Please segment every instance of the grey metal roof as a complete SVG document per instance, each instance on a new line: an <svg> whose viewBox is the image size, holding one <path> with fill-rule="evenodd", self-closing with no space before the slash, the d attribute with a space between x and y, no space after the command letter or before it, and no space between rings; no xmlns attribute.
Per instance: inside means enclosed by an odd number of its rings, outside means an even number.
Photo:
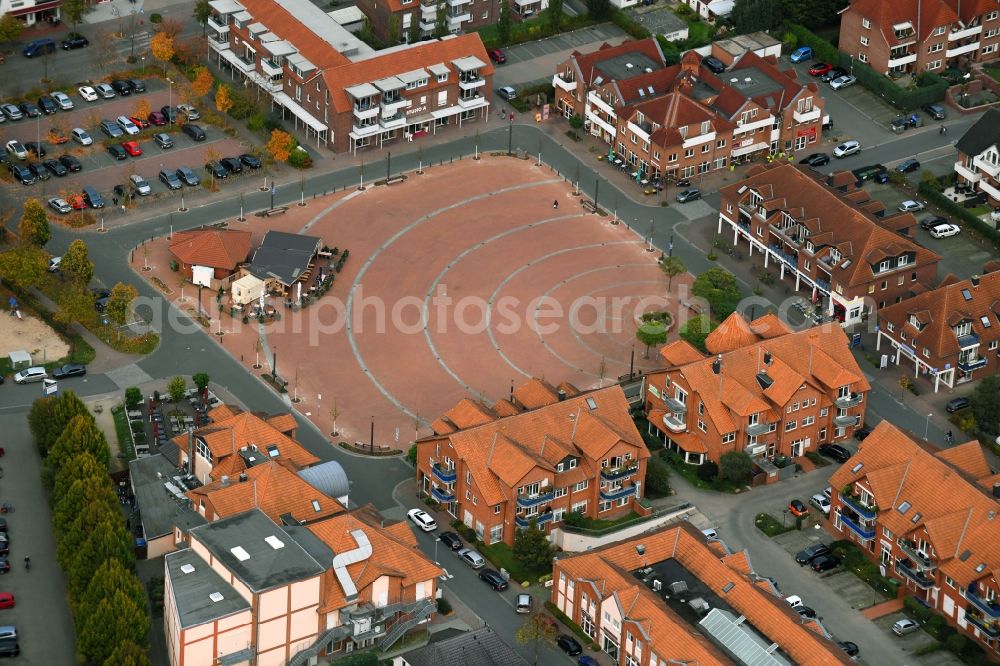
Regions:
<svg viewBox="0 0 1000 666"><path fill-rule="evenodd" d="M189 548L165 555L166 574L170 581L169 589L173 592L174 605L177 609L181 628L188 628L226 617L250 609L250 604L196 553Z"/></svg>
<svg viewBox="0 0 1000 666"><path fill-rule="evenodd" d="M484 627L477 630L460 634L456 636L433 642L423 647L404 654L405 662L411 666L522 666L528 663L522 658L489 627Z"/></svg>
<svg viewBox="0 0 1000 666"><path fill-rule="evenodd" d="M185 497L178 497L175 491L183 491L187 485L179 481L179 477L185 476L161 453L129 461L131 483L141 515L143 532L147 541L155 539L172 533L175 526L187 531L205 523L205 518L189 507L189 500Z"/></svg>
<svg viewBox="0 0 1000 666"><path fill-rule="evenodd" d="M480 69L486 67L486 63L474 56L466 56L453 60L452 62L459 71L464 72Z"/></svg>
<svg viewBox="0 0 1000 666"><path fill-rule="evenodd" d="M699 623L710 638L735 657L738 663L753 666L792 666L792 662L777 652L779 647L760 636L749 624L744 617L717 608L713 608Z"/></svg>
<svg viewBox="0 0 1000 666"><path fill-rule="evenodd" d="M438 76L450 73L450 69L446 65L442 63L431 64L427 69L432 73L437 76Z"/></svg>
<svg viewBox="0 0 1000 666"><path fill-rule="evenodd" d="M641 52L630 52L599 61L595 66L605 77L605 81L610 80L622 81L646 73L646 70L655 71L662 69L662 65Z"/></svg>
<svg viewBox="0 0 1000 666"><path fill-rule="evenodd" d="M303 479L319 491L330 497L337 498L346 497L350 490L350 482L342 466L336 460L331 460L297 471L298 476Z"/></svg>
<svg viewBox="0 0 1000 666"><path fill-rule="evenodd" d="M305 271L314 255L323 242L319 237L301 235L271 230L266 233L259 248L255 252L248 270L259 279L274 278L286 286L293 284Z"/></svg>
<svg viewBox="0 0 1000 666"><path fill-rule="evenodd" d="M993 145L1000 145L1000 109L991 108L956 142L956 150L968 156L977 156Z"/></svg>
<svg viewBox="0 0 1000 666"><path fill-rule="evenodd" d="M258 592L317 576L326 569L288 534L257 508L247 512L201 526L191 530L191 537L196 538L231 572L253 591Z"/></svg>

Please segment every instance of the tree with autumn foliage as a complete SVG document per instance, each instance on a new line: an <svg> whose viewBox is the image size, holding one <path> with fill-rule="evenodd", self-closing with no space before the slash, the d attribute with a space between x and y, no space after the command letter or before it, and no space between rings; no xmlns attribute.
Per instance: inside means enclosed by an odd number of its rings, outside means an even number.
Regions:
<svg viewBox="0 0 1000 666"><path fill-rule="evenodd" d="M164 67L164 75L166 75L166 64L174 57L174 38L166 32L161 31L154 34L150 41L150 48L152 53L155 58L163 63Z"/></svg>
<svg viewBox="0 0 1000 666"><path fill-rule="evenodd" d="M288 133L279 129L274 129L266 146L267 151L271 154L274 159L279 162L287 162L292 151L297 144L296 139Z"/></svg>
<svg viewBox="0 0 1000 666"><path fill-rule="evenodd" d="M135 102L132 109L134 117L144 119L148 118L151 112L151 107L149 101L144 97L139 97Z"/></svg>
<svg viewBox="0 0 1000 666"><path fill-rule="evenodd" d="M203 66L200 66L195 69L195 76L192 82L192 88L195 94L200 97L204 97L210 93L214 84L214 78L208 68Z"/></svg>
<svg viewBox="0 0 1000 666"><path fill-rule="evenodd" d="M228 84L222 83L217 87L215 98L215 105L218 111L225 116L234 105L234 101L232 89Z"/></svg>

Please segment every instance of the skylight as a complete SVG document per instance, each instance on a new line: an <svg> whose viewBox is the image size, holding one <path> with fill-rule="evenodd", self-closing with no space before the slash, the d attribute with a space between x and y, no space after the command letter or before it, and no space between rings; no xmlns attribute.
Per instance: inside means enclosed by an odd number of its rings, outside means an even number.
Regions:
<svg viewBox="0 0 1000 666"><path fill-rule="evenodd" d="M732 582L728 582L722 589L722 593L727 593L732 590L735 586L736 585Z"/></svg>
<svg viewBox="0 0 1000 666"><path fill-rule="evenodd" d="M975 570L977 573L981 573L986 567L986 563L981 563L976 566Z"/></svg>
<svg viewBox="0 0 1000 666"><path fill-rule="evenodd" d="M900 514L905 514L910 509L912 505L907 501L903 501L897 508Z"/></svg>
<svg viewBox="0 0 1000 666"><path fill-rule="evenodd" d="M962 289L961 291L963 298L967 301L971 301L972 299L972 295L969 289Z"/></svg>
<svg viewBox="0 0 1000 666"><path fill-rule="evenodd" d="M314 511L318 512L321 511L321 506L319 501L315 499L313 501L312 499L312 504Z"/></svg>
<svg viewBox="0 0 1000 666"><path fill-rule="evenodd" d="M852 473L856 473L860 470L861 470L864 464L859 462L851 469Z"/></svg>
<svg viewBox="0 0 1000 666"><path fill-rule="evenodd" d="M240 561L246 561L250 559L250 556L242 546L237 546L231 549L232 554Z"/></svg>
<svg viewBox="0 0 1000 666"><path fill-rule="evenodd" d="M180 567L180 571L185 574L189 574L195 572L195 567L190 564L184 564Z"/></svg>
<svg viewBox="0 0 1000 666"><path fill-rule="evenodd" d="M915 524L922 518L922 513L918 512L912 517L911 522Z"/></svg>
<svg viewBox="0 0 1000 666"><path fill-rule="evenodd" d="M981 321L985 329L991 327L991 321L987 315L983 315L982 317L981 315Z"/></svg>
<svg viewBox="0 0 1000 666"><path fill-rule="evenodd" d="M279 456L279 450L277 445L267 445L267 451L269 456L273 458Z"/></svg>
<svg viewBox="0 0 1000 666"><path fill-rule="evenodd" d="M265 538L265 542L273 548L271 549L277 550L283 548L284 546L283 542L279 540L276 536L271 535Z"/></svg>
<svg viewBox="0 0 1000 666"><path fill-rule="evenodd" d="M963 551L959 556L960 561L966 561L971 555L971 550L966 549L968 550Z"/></svg>
<svg viewBox="0 0 1000 666"><path fill-rule="evenodd" d="M593 410L597 408L597 404L595 400L592 398L587 398L586 400L587 406L588 404L589 409Z"/></svg>
<svg viewBox="0 0 1000 666"><path fill-rule="evenodd" d="M224 596L219 592L212 592L209 596L212 601L216 603L220 602L224 600Z"/></svg>

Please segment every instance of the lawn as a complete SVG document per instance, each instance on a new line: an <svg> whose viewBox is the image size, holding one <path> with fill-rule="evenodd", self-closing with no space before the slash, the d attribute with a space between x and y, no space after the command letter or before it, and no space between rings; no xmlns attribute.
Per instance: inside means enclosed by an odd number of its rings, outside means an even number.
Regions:
<svg viewBox="0 0 1000 666"><path fill-rule="evenodd" d="M795 529L794 524L791 526L786 526L774 517L767 513L763 512L757 515L755 519L755 526L766 535L771 538Z"/></svg>
<svg viewBox="0 0 1000 666"><path fill-rule="evenodd" d="M112 413L114 420L118 443L119 454L123 456L125 460L133 460L136 456L132 443L131 428L124 405L120 405L112 409Z"/></svg>
<svg viewBox="0 0 1000 666"><path fill-rule="evenodd" d="M512 584L519 584L526 581L536 583L540 577L551 573L550 569L536 570L529 570L522 567L515 558L511 548L504 543L500 542L492 545L479 544L478 549L497 569L504 569L509 573Z"/></svg>
<svg viewBox="0 0 1000 666"><path fill-rule="evenodd" d="M734 484L719 477L711 481L705 481L698 476L698 466L686 463L681 460L680 456L664 450L659 453L677 473L694 486L701 489L733 493L740 492L745 484Z"/></svg>
<svg viewBox="0 0 1000 666"><path fill-rule="evenodd" d="M688 25L689 30L688 43L708 44L711 43L715 33L715 27L697 18L697 16L691 15L682 17Z"/></svg>
<svg viewBox="0 0 1000 666"><path fill-rule="evenodd" d="M1000 67L984 67L984 72L996 81L1000 82Z"/></svg>

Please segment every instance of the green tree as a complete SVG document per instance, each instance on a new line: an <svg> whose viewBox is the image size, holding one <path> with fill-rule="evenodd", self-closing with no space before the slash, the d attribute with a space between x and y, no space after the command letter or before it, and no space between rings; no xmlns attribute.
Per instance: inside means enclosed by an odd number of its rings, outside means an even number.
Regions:
<svg viewBox="0 0 1000 666"><path fill-rule="evenodd" d="M94 265L89 259L88 249L83 240L75 239L71 243L68 249L62 256L60 270L67 279L83 287L87 286L93 277Z"/></svg>
<svg viewBox="0 0 1000 666"><path fill-rule="evenodd" d="M679 257L673 256L662 257L659 263L660 269L668 278L668 282L667 293L671 291L673 278L686 272L687 269L684 263Z"/></svg>
<svg viewBox="0 0 1000 666"><path fill-rule="evenodd" d="M524 568L531 571L543 571L551 569L553 552L552 546L547 540L545 532L538 527L536 519L532 519L528 528L517 530L514 541L513 556L518 563Z"/></svg>
<svg viewBox="0 0 1000 666"><path fill-rule="evenodd" d="M143 401L143 397L139 388L135 387L130 387L126 389L124 396L125 400L126 409L130 411L136 409L142 405Z"/></svg>
<svg viewBox="0 0 1000 666"><path fill-rule="evenodd" d="M26 289L37 285L45 275L48 263L47 256L41 248L31 244L22 244L0 254L0 276L9 284L21 289Z"/></svg>
<svg viewBox="0 0 1000 666"><path fill-rule="evenodd" d="M208 374L204 372L199 372L192 375L192 380L200 392L204 394L208 387L210 382L210 378Z"/></svg>
<svg viewBox="0 0 1000 666"><path fill-rule="evenodd" d="M563 0L549 0L549 4L547 10L547 22L552 33L559 33L563 18Z"/></svg>
<svg viewBox="0 0 1000 666"><path fill-rule="evenodd" d="M554 642L557 633L555 626L548 621L541 613L533 613L527 617L520 628L516 631L515 636L518 643L523 645L531 644L533 649L533 665L537 666L540 645Z"/></svg>
<svg viewBox="0 0 1000 666"><path fill-rule="evenodd" d="M113 506L117 501L117 497L111 485L106 482L106 470L104 479L96 479L92 477L74 480L67 490L60 495L53 506L53 525L57 534L62 534L70 527L83 508L93 503L102 503L107 506ZM76 455L69 465L63 465L62 469L75 466L77 459L83 459L85 455Z"/></svg>
<svg viewBox="0 0 1000 666"><path fill-rule="evenodd" d="M207 31L207 22L212 13L212 9L209 3L210 0L196 0L192 13L197 23L203 26L203 35L205 35Z"/></svg>
<svg viewBox="0 0 1000 666"><path fill-rule="evenodd" d="M434 32L434 36L438 38L446 36L449 32L447 24L447 5L443 2L439 7L437 12Z"/></svg>
<svg viewBox="0 0 1000 666"><path fill-rule="evenodd" d="M45 458L70 421L78 415L85 415L91 418L86 406L72 390L67 390L59 395L40 398L34 402L28 416L29 425L42 457Z"/></svg>
<svg viewBox="0 0 1000 666"><path fill-rule="evenodd" d="M651 346L666 343L667 335L667 328L664 322L656 320L646 322L642 322L637 329L635 335L637 340L645 346L644 358L649 358L649 350Z"/></svg>
<svg viewBox="0 0 1000 666"><path fill-rule="evenodd" d="M701 351L706 352L705 341L707 337L716 326L704 315L699 315L689 319L682 325L679 331L679 336Z"/></svg>
<svg viewBox="0 0 1000 666"><path fill-rule="evenodd" d="M407 34L407 43L411 44L415 44L421 40L421 29L419 23L419 13L414 13L411 18L411 22Z"/></svg>
<svg viewBox="0 0 1000 666"><path fill-rule="evenodd" d="M764 30L770 30L775 27L782 14L782 10L777 5L777 0L737 0L728 18L733 24L735 32L743 34Z"/></svg>
<svg viewBox="0 0 1000 666"><path fill-rule="evenodd" d="M742 296L740 289L733 274L719 267L714 267L698 275L692 287L693 294L706 300L711 308L711 317L720 322L730 315L736 308Z"/></svg>
<svg viewBox="0 0 1000 666"><path fill-rule="evenodd" d="M607 18L610 13L611 5L609 0L587 0L586 4L589 16L594 20L601 21Z"/></svg>
<svg viewBox="0 0 1000 666"><path fill-rule="evenodd" d="M645 489L646 497L653 499L664 497L670 495L671 489L669 478L670 471L667 463L657 456L651 456L647 461L645 481Z"/></svg>
<svg viewBox="0 0 1000 666"><path fill-rule="evenodd" d="M0 17L0 43L12 42L17 40L26 26L24 22L20 20L16 17L8 13Z"/></svg>
<svg viewBox="0 0 1000 666"><path fill-rule="evenodd" d="M19 240L21 244L29 244L38 247L44 247L51 237L47 214L38 199L28 198L23 205L23 213L18 225Z"/></svg>
<svg viewBox="0 0 1000 666"><path fill-rule="evenodd" d="M86 452L91 454L102 465L107 469L110 464L110 449L103 433L94 420L89 414L80 414L72 418L68 423L49 451L46 461L52 468L57 470L65 464L69 463L76 454Z"/></svg>
<svg viewBox="0 0 1000 666"><path fill-rule="evenodd" d="M120 327L126 325L131 311L131 304L139 294L133 285L128 285L118 282L111 290L110 295L105 309L105 313L110 321L115 325Z"/></svg>
<svg viewBox="0 0 1000 666"><path fill-rule="evenodd" d="M104 662L103 666L150 666L149 659L144 649L132 640L127 640L118 644L109 656Z"/></svg>
<svg viewBox="0 0 1000 666"><path fill-rule="evenodd" d="M109 659L121 643L130 642L143 645L149 629L149 621L144 608L139 606L122 592L118 591L111 596L103 598L84 619L82 628L77 634L77 650L92 663L103 663Z"/></svg>
<svg viewBox="0 0 1000 666"><path fill-rule="evenodd" d="M172 402L180 402L184 397L186 389L186 380L181 376L176 376L170 380L167 387L167 392Z"/></svg>
<svg viewBox="0 0 1000 666"><path fill-rule="evenodd" d="M102 503L87 504L73 520L67 529L59 538L56 550L56 558L68 575L72 566L76 564L85 542L95 536L99 530L107 530L101 534L101 539L110 540L116 538L116 524L120 524L123 532L124 527L121 514L118 507ZM92 574L103 560L99 560L94 562L89 572L84 572L79 579L69 579L72 598L79 602L79 595L84 592ZM131 560L127 558L122 563L131 567Z"/></svg>
<svg viewBox="0 0 1000 666"><path fill-rule="evenodd" d="M400 41L401 35L401 24L399 16L397 13L393 13L390 19L388 30L388 44L391 46L397 45Z"/></svg>
<svg viewBox="0 0 1000 666"><path fill-rule="evenodd" d="M509 4L508 0L501 0L499 8L499 13L496 25L499 41L503 45L507 44L510 40L513 22L511 17Z"/></svg>
<svg viewBox="0 0 1000 666"><path fill-rule="evenodd" d="M982 378L970 397L972 411L978 431L994 436L1000 435L1000 375L990 375Z"/></svg>
<svg viewBox="0 0 1000 666"><path fill-rule="evenodd" d="M83 284L71 283L65 285L57 294L56 301L58 308L55 314L57 320L66 323L78 322L84 324L92 322L97 318L92 295Z"/></svg>
<svg viewBox="0 0 1000 666"><path fill-rule="evenodd" d="M101 564L96 571L87 588L82 607L85 612L87 604L96 603L101 599L110 596L116 591L120 590L140 608L145 608L147 601L147 595L142 583L133 572L129 570L117 559L113 559Z"/></svg>
<svg viewBox="0 0 1000 666"><path fill-rule="evenodd" d="M60 14L70 21L74 32L81 21L84 15L92 11L92 6L85 0L63 0L60 4Z"/></svg>
<svg viewBox="0 0 1000 666"><path fill-rule="evenodd" d="M90 453L81 453L74 458L72 465L64 465L54 476L53 490L52 497L60 498L67 493L72 486L79 481L99 482L110 489L113 488L108 481L107 469L101 467L97 460ZM57 535L63 530L57 530Z"/></svg>
<svg viewBox="0 0 1000 666"><path fill-rule="evenodd" d="M748 481L750 477L752 469L752 459L746 452L740 451L731 451L722 455L720 459L719 470L719 476L732 484L742 484Z"/></svg>
<svg viewBox="0 0 1000 666"><path fill-rule="evenodd" d="M92 532L79 541L79 547L73 550L67 559L62 560L67 576L68 589L73 603L79 605L84 599L87 587L100 565L108 560L117 559L127 568L134 567L134 556L131 536L127 532L120 512L109 519L97 524Z"/></svg>

